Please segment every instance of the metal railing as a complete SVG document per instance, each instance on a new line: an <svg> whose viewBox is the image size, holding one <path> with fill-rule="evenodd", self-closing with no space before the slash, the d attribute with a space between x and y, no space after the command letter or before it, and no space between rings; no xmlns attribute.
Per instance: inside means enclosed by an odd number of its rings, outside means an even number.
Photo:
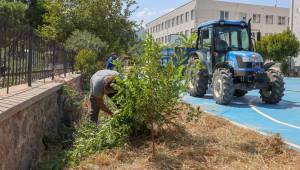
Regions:
<svg viewBox="0 0 300 170"><path fill-rule="evenodd" d="M36 31L28 26L21 25L12 27L6 25L0 24L0 89L7 88L7 94L9 91L9 87L16 85L23 84L27 83L30 87L34 81L43 79L50 78L54 79L55 74L62 74L66 75L66 73L73 71L74 59L75 53L71 51L66 50L62 45L53 41L48 41L40 37L36 32Z"/></svg>

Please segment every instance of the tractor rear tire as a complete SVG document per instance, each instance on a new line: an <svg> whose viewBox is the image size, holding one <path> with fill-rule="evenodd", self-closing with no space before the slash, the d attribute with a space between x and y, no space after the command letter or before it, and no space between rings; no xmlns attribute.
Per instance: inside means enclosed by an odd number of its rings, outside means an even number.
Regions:
<svg viewBox="0 0 300 170"><path fill-rule="evenodd" d="M242 97L246 95L248 92L243 90L237 89L234 91L234 96L238 97Z"/></svg>
<svg viewBox="0 0 300 170"><path fill-rule="evenodd" d="M222 68L218 68L220 69L216 69L213 75L213 97L217 104L228 105L232 101L234 93L234 86L233 81L232 74L228 69Z"/></svg>
<svg viewBox="0 0 300 170"><path fill-rule="evenodd" d="M188 86L190 95L194 97L204 97L208 88L208 79L209 79L207 70L199 70L197 74L193 74L192 70L190 70L189 75Z"/></svg>
<svg viewBox="0 0 300 170"><path fill-rule="evenodd" d="M285 91L283 77L280 72L273 70L269 70L268 73L269 80L268 85L269 86L265 88L260 90L260 93L262 101L268 104L275 104L279 103L284 95L284 89Z"/></svg>

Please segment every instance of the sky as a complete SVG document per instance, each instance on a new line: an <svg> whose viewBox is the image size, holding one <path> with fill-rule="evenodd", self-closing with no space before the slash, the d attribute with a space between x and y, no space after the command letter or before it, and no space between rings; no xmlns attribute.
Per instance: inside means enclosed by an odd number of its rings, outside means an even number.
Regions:
<svg viewBox="0 0 300 170"><path fill-rule="evenodd" d="M131 18L131 19L136 20L140 22L143 21L143 25L153 20L162 15L167 13L184 4L192 0L137 0L138 6L138 8ZM274 6L276 3L276 1L278 6L285 7L289 7L290 0L225 0L221 0L223 1L236 2L254 4L265 5L269 5Z"/></svg>

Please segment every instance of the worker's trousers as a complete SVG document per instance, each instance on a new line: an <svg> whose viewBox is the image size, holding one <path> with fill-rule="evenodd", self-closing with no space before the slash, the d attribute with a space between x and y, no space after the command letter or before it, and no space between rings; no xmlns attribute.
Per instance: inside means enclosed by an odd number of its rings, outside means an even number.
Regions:
<svg viewBox="0 0 300 170"><path fill-rule="evenodd" d="M100 107L99 108L96 102L96 99L95 98L91 96L90 98L91 110L90 116L90 120L95 123L98 123L98 119L99 115Z"/></svg>

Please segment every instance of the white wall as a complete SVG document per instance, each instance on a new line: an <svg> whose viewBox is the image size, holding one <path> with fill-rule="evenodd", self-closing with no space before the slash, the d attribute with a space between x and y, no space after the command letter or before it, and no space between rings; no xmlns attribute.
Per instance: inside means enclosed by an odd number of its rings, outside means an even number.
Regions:
<svg viewBox="0 0 300 170"><path fill-rule="evenodd" d="M252 24L253 32L261 31L263 35L268 34L272 34L281 32L288 28L289 9L285 8L266 6L246 4L226 2L214 0L192 0L192 1L154 20L146 25L146 30L148 31L155 26L163 23L168 20L178 16L194 9L195 11L195 20L190 20L171 28L161 30L157 32L152 33L155 39L167 36L171 34L175 34L189 30L189 33L192 28L196 28L200 23L211 20L220 20L220 11L229 11L229 20L240 20L240 13L242 12L247 14L247 19L252 18L253 14L261 14L261 20L259 24ZM278 25L278 16L284 16L286 21L285 25ZM273 15L273 24L266 24L266 15ZM300 0L294 0L296 1L300 2Z"/></svg>
<svg viewBox="0 0 300 170"><path fill-rule="evenodd" d="M191 11L195 9L196 0L192 0L192 1L180 7L158 18L147 24L146 25L146 30L149 31L152 26L152 28L155 27L157 25L164 23L165 26L165 21L170 20L172 25L172 19L182 14L184 15L183 19L184 19L182 24L176 25L173 28L172 26L166 29L164 25L164 29L157 32L152 33L154 39L164 37L172 34L176 34L181 32L185 33L183 32L187 30L190 32L191 29L195 27L195 20L191 20ZM186 22L185 17L186 12L189 12L189 18L188 22ZM176 18L175 21L176 23Z"/></svg>
<svg viewBox="0 0 300 170"><path fill-rule="evenodd" d="M281 32L286 29L287 29L288 25L289 9L287 8L282 8L266 6L256 5L238 3L234 3L212 0L197 0L196 8L197 14L197 23L199 24L206 21L211 20L216 20L220 19L220 11L229 11L229 20L240 20L240 13L242 12L247 14L247 20L252 18L253 14L261 14L260 24L252 24L252 31L261 31L263 36L267 33L277 33ZM278 16L282 16L286 17L286 25L278 25ZM266 24L266 15L273 15L273 24Z"/></svg>
<svg viewBox="0 0 300 170"><path fill-rule="evenodd" d="M293 30L296 35L300 41L300 0L294 0L294 10L293 14L294 12L293 25ZM297 59L296 57L295 60L295 66L300 66L300 54ZM292 11L291 9L290 12L292 15ZM292 10L292 5L291 4L291 8Z"/></svg>

